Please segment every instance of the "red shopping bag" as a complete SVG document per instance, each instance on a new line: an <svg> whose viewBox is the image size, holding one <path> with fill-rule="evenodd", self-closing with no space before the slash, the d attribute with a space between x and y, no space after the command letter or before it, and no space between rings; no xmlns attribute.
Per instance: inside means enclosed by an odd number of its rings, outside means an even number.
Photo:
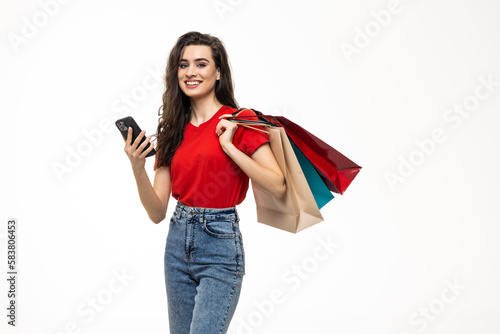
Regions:
<svg viewBox="0 0 500 334"><path fill-rule="evenodd" d="M282 116L276 116L275 119L281 123L290 139L312 163L317 169L330 190L338 193L343 194L358 173L362 167L358 165L335 149L303 128Z"/></svg>
<svg viewBox="0 0 500 334"><path fill-rule="evenodd" d="M335 149L308 131L283 116L264 115L259 111L252 109L257 115L258 120L253 116L251 120L245 121L245 116L239 116L239 113L245 109L241 109L233 114L233 119L239 122L247 122L248 126L257 125L261 124L271 126L280 126L284 128L286 133L289 138L299 149L314 166L329 189L331 191L338 193L343 194L358 173L362 167L358 165Z"/></svg>

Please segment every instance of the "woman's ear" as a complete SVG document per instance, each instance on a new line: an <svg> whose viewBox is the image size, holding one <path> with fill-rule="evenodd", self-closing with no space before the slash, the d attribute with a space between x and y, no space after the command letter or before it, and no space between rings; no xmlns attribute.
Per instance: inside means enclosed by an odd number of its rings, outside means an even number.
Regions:
<svg viewBox="0 0 500 334"><path fill-rule="evenodd" d="M221 68L217 69L217 75L216 80L220 80L220 69Z"/></svg>

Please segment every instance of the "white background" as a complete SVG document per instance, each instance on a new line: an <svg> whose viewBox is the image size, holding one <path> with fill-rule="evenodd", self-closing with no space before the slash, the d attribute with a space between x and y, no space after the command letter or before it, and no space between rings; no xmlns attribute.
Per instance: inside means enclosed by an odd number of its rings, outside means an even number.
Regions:
<svg viewBox="0 0 500 334"><path fill-rule="evenodd" d="M238 103L264 112L284 115L306 128L364 167L345 194L337 197L322 210L325 221L295 235L257 223L252 191L239 209L247 259L247 276L229 333L334 333L353 334L474 333L491 334L500 332L500 229L499 224L500 116L500 41L498 37L500 4L495 0L377 1L266 1L262 0L110 1L3 0L0 4L0 108L2 117L0 266L6 274L6 227L8 218L18 218L19 264L17 327L7 326L7 280L0 280L1 331L11 333L168 333L168 325L163 275L163 253L168 224L151 224L140 202L129 162L123 151L123 140L112 122L130 114L149 135L155 131L163 86L150 79L155 70L160 81L170 50L179 36L191 30L214 34L225 43L231 60ZM465 103L480 102L461 117L449 109ZM482 100L474 98L482 77L497 83L490 90L479 88ZM440 142L428 143L434 131L441 131ZM54 165L66 165L69 169L58 177ZM153 180L153 158L147 159L147 171ZM404 174L391 185L386 175ZM358 52L348 55L342 51L348 44ZM136 99L128 105L121 99L135 94ZM175 202L171 201L167 216L171 215ZM360 31L368 30L370 36L363 38ZM87 155L74 157L77 149ZM145 79L149 88L141 88Z"/></svg>

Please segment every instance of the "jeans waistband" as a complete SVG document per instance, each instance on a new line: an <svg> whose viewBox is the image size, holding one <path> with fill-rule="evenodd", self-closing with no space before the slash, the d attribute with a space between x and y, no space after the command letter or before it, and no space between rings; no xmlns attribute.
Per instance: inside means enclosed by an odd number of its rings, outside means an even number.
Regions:
<svg viewBox="0 0 500 334"><path fill-rule="evenodd" d="M238 213L236 207L220 208L211 208L195 207L189 206L177 200L177 204L174 213L177 220L182 216L186 217L199 218L200 220L207 219L215 219L219 218L223 216L229 218L239 218Z"/></svg>

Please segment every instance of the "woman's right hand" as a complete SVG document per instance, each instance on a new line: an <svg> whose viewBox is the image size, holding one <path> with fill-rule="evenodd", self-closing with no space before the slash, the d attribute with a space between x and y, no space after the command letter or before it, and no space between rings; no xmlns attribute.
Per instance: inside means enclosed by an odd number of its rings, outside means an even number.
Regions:
<svg viewBox="0 0 500 334"><path fill-rule="evenodd" d="M143 130L134 141L135 142L131 143L132 137L132 129L130 126L128 130L127 140L124 139L125 143L124 150L128 157L131 163L133 171L137 171L145 167L146 156L154 147L152 143L149 148L142 152L143 150L151 140L151 136L148 136L144 142L140 145L138 145L143 137L145 136L145 131Z"/></svg>

